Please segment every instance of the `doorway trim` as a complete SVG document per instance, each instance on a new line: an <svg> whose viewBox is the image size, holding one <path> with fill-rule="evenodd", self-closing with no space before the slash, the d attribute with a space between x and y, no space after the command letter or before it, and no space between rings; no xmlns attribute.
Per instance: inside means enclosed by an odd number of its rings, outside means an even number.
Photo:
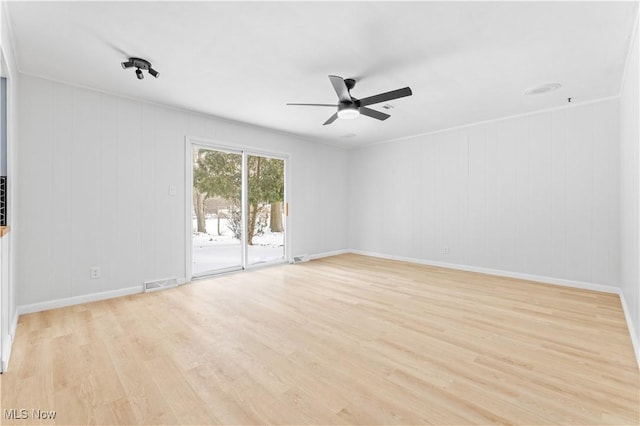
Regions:
<svg viewBox="0 0 640 426"><path fill-rule="evenodd" d="M292 262L291 252L291 221L288 207L291 202L290 193L290 153L275 151L268 151L263 149L232 143L227 143L206 138L186 136L185 141L185 243L185 271L186 283L193 281L192 268L192 214L193 192L193 147L197 146L209 149L238 153L242 153L242 165L243 169L242 180L242 217L243 223L242 246L243 254L241 271L250 270L274 264ZM247 265L246 206L247 202L245 194L247 190L246 161L248 155L262 156L270 158L282 159L284 163L284 193L285 223L285 252L283 262L272 262L254 265ZM220 275L231 271L220 270ZM204 278L200 276L196 278Z"/></svg>

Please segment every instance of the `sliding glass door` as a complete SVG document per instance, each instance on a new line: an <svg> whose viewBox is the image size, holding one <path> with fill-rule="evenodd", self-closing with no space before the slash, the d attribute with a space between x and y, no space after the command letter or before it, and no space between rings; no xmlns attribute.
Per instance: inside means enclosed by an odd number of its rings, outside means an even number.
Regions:
<svg viewBox="0 0 640 426"><path fill-rule="evenodd" d="M284 247L285 243L284 214L284 160L276 158L254 155L247 155L247 164L247 264L252 265L283 260L285 256Z"/></svg>
<svg viewBox="0 0 640 426"><path fill-rule="evenodd" d="M242 153L217 150L193 146L192 225L192 276L199 276L243 268L242 222Z"/></svg>
<svg viewBox="0 0 640 426"><path fill-rule="evenodd" d="M191 234L191 270L193 278L241 269L260 264L284 261L286 257L285 245L286 239L285 158L194 144L191 147L192 171Z"/></svg>

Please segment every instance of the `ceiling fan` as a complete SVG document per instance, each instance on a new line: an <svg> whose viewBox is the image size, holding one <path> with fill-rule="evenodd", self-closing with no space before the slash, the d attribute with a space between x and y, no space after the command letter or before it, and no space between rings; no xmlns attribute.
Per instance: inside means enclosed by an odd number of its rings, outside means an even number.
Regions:
<svg viewBox="0 0 640 426"><path fill-rule="evenodd" d="M287 105L310 106L337 107L337 111L322 125L327 125L333 123L337 118L350 119L357 118L360 114L380 120L386 120L390 115L368 108L367 106L412 95L410 87L395 90L368 97L361 99L357 99L351 96L350 90L354 88L356 81L353 79L343 79L342 77L330 75L329 78L337 95L339 100L338 104L317 104L295 103L287 103Z"/></svg>

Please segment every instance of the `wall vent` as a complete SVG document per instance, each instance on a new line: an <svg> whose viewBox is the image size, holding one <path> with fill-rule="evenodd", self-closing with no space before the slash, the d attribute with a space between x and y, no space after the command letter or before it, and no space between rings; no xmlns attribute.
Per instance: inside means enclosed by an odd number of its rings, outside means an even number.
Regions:
<svg viewBox="0 0 640 426"><path fill-rule="evenodd" d="M168 278L164 279L157 280L144 282L144 292L151 292L170 288L177 287L177 278Z"/></svg>

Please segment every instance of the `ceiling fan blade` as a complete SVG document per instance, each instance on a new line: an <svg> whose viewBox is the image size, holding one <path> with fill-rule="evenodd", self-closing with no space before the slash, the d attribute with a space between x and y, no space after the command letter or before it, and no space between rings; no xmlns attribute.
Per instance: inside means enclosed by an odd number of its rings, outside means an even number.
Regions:
<svg viewBox="0 0 640 426"><path fill-rule="evenodd" d="M382 121L385 120L390 117L390 115L365 107L360 107L359 110L362 115L365 115Z"/></svg>
<svg viewBox="0 0 640 426"><path fill-rule="evenodd" d="M338 117L338 115L336 111L324 124L323 122L323 125L327 125L333 123Z"/></svg>
<svg viewBox="0 0 640 426"><path fill-rule="evenodd" d="M336 108L338 106L334 104L319 104L301 103L288 103L285 105L304 106L319 106L332 107Z"/></svg>
<svg viewBox="0 0 640 426"><path fill-rule="evenodd" d="M343 102L351 102L352 100L343 78L342 77L330 75L329 78L340 101Z"/></svg>
<svg viewBox="0 0 640 426"><path fill-rule="evenodd" d="M392 91L372 96L362 99L360 99L358 104L361 106L365 106L383 102L412 95L412 90L408 87L403 88Z"/></svg>

